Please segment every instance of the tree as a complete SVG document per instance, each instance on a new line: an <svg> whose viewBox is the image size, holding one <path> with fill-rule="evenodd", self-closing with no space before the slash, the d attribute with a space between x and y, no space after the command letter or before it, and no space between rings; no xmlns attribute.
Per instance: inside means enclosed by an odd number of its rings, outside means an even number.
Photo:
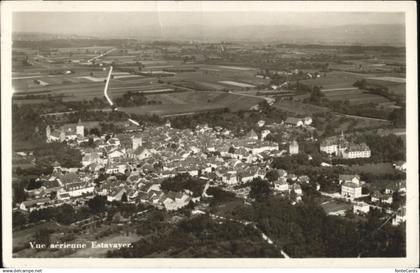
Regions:
<svg viewBox="0 0 420 273"><path fill-rule="evenodd" d="M127 194L125 193L124 192L121 198L121 202L128 202Z"/></svg>
<svg viewBox="0 0 420 273"><path fill-rule="evenodd" d="M266 179L271 182L273 182L277 180L278 180L279 176L279 174L277 170L274 169L269 171L266 174Z"/></svg>
<svg viewBox="0 0 420 273"><path fill-rule="evenodd" d="M390 114L389 117L390 121L392 122L395 127L401 128L405 128L406 126L406 112L405 107L401 107L403 108L393 110Z"/></svg>
<svg viewBox="0 0 420 273"><path fill-rule="evenodd" d="M268 181L262 179L258 177L253 179L250 185L250 188L249 197L255 199L256 201L260 201L265 199L270 195L272 191L268 182Z"/></svg>
<svg viewBox="0 0 420 273"><path fill-rule="evenodd" d="M50 244L50 235L53 231L47 228L40 228L34 235L33 240L35 244L44 244L47 248ZM40 248L39 250L41 250Z"/></svg>
<svg viewBox="0 0 420 273"><path fill-rule="evenodd" d="M106 199L107 201L106 196L100 196L98 195L91 199L87 202L88 206L93 213L99 213L105 211Z"/></svg>
<svg viewBox="0 0 420 273"><path fill-rule="evenodd" d="M234 154L235 152L235 148L231 146L228 151L228 153Z"/></svg>
<svg viewBox="0 0 420 273"><path fill-rule="evenodd" d="M22 212L18 211L14 211L12 217L12 227L15 228L19 227L26 224L27 222L27 218Z"/></svg>

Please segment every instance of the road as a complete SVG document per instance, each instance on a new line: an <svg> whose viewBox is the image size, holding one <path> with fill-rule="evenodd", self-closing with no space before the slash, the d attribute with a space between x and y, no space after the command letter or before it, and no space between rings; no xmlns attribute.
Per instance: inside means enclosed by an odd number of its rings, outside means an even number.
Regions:
<svg viewBox="0 0 420 273"><path fill-rule="evenodd" d="M345 117L361 119L370 120L381 121L390 123L390 121L385 119L375 118L361 116L353 115L344 114L336 112L332 112L335 114L339 116L343 116Z"/></svg>
<svg viewBox="0 0 420 273"><path fill-rule="evenodd" d="M262 99L266 100L269 105L275 104L274 103L275 101L276 100L270 97L260 96L248 94L243 93L239 92L231 92L231 91L228 93L241 96L253 97L254 98Z"/></svg>
<svg viewBox="0 0 420 273"><path fill-rule="evenodd" d="M102 57L110 53L115 50L117 49L115 48L113 48L111 49L106 52L99 55L88 60L87 62L90 63L94 60Z"/></svg>

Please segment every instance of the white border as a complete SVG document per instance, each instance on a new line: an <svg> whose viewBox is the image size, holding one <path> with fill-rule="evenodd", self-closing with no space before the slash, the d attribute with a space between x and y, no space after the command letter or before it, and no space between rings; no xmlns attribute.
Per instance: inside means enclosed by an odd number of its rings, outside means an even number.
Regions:
<svg viewBox="0 0 420 273"><path fill-rule="evenodd" d="M417 64L417 46L416 3L412 1L369 1L363 2L349 1L267 2L258 1L248 2L228 2L224 1L206 2L105 2L90 1L86 2L20 2L1 2L1 73L2 154L2 158L3 220L2 228L3 236L3 256L4 266L13 267L128 267L245 267L253 268L260 267L418 267L419 244L418 231L418 143ZM279 11L308 12L404 12L406 20L407 78L407 167L407 258L331 258L279 259L268 258L260 259L134 259L78 258L22 258L16 259L12 258L11 205L11 116L11 25L12 13L16 11L79 11L101 12L136 11L191 11L202 12L251 11L275 12Z"/></svg>

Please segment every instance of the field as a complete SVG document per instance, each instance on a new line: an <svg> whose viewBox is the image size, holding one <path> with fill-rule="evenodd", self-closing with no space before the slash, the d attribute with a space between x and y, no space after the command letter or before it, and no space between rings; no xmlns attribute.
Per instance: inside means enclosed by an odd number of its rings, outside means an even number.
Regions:
<svg viewBox="0 0 420 273"><path fill-rule="evenodd" d="M358 80L363 79L366 75L347 72L334 71L326 74L325 78L322 73L320 78L309 79L301 81L304 84L311 86L317 86L322 88L320 89L324 89L347 88L352 88L354 83Z"/></svg>
<svg viewBox="0 0 420 273"><path fill-rule="evenodd" d="M313 105L295 101L287 100L283 101L278 101L272 105L274 107L280 110L287 112L293 113L299 115L310 115L316 113L328 112L330 110L327 108Z"/></svg>
<svg viewBox="0 0 420 273"><path fill-rule="evenodd" d="M330 200L321 204L321 206L327 214L343 213L347 210L352 209L352 205L350 203L342 202L334 200Z"/></svg>
<svg viewBox="0 0 420 273"><path fill-rule="evenodd" d="M349 103L354 105L370 103L374 103L376 104L389 102L388 98L374 94L368 93L365 91L353 88L352 89L348 88L334 89L323 90L325 97L332 101L349 101Z"/></svg>
<svg viewBox="0 0 420 273"><path fill-rule="evenodd" d="M377 84L388 88L388 91L397 95L400 95L405 96L406 94L406 85L405 80L404 78L388 77L374 77L372 78L368 78L367 81L369 83Z"/></svg>
<svg viewBox="0 0 420 273"><path fill-rule="evenodd" d="M370 163L372 164L357 165L353 165L349 168L352 172L357 173L368 173L376 175L393 174L397 172L393 167L391 163Z"/></svg>
<svg viewBox="0 0 420 273"><path fill-rule="evenodd" d="M187 91L185 92L170 93L160 94L146 95L149 99L162 102L161 104L140 106L136 107L121 107L119 109L128 113L141 114L170 115L197 112L210 111L226 108L230 108L230 111L247 110L258 103L263 101L263 99L224 92L196 91Z"/></svg>

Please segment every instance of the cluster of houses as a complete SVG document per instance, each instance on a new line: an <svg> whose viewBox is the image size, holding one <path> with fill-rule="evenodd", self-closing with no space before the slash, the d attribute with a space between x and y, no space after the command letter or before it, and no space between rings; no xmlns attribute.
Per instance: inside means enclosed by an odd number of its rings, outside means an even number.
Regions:
<svg viewBox="0 0 420 273"><path fill-rule="evenodd" d="M287 151L279 151L278 143L264 140L271 131L265 128L258 133L252 130L242 137L234 137L230 131L221 127L211 128L206 125L199 125L193 130L187 129L183 130L175 129L168 123L163 126L142 128L136 132L127 132L110 136L89 136L93 142L95 147L77 144L88 141L83 123L80 121L76 124L65 125L55 129L47 128L47 142L55 142L68 141L68 145L76 145L82 152L82 169L62 169L57 161L54 165L54 171L51 175L38 177L38 181L43 185L39 188L27 191L28 200L23 202L18 206L23 210L28 210L62 202L68 202L75 198L90 197L95 194L107 196L108 201L124 199L150 203L170 210L184 206L191 201L191 194L185 193L165 193L156 188L149 190L154 185L159 185L165 179L179 174L186 173L207 180L228 185L232 185L249 182L258 177L264 178L270 167L270 158L287 153ZM292 141L289 150L291 154L298 153L298 142ZM293 191L300 197L299 185L293 185ZM283 191L286 187L276 184L278 189ZM52 192L56 193L53 200L48 198ZM263 128L265 122L261 121L257 125ZM121 175L127 180L120 180ZM282 177L278 183L284 182Z"/></svg>
<svg viewBox="0 0 420 273"><path fill-rule="evenodd" d="M160 184L166 179L179 174L187 173L204 181L227 186L250 182L255 178L264 178L270 169L271 158L288 154L299 154L299 145L296 140L290 140L288 151L280 151L277 143L265 140L272 127L261 121L257 122L258 132L251 130L242 137L236 137L227 129L219 127L211 128L206 125L198 125L194 130L186 129L182 130L173 128L169 122L162 126L126 129L124 133L98 137L92 135L94 147L79 144L88 140L84 133L86 128L80 121L76 124L66 125L54 130L47 126L47 142L66 140L80 149L83 156L81 169L63 169L58 162L54 163L54 170L51 175L38 177L37 181L43 186L26 191L28 199L17 206L22 210L29 211L49 206L57 206L65 202L77 202L98 195L106 196L108 201L121 201L145 203L167 210L176 210L186 206L191 202L199 201L201 197L195 197L187 190L180 192L166 192L160 189ZM300 185L311 182L306 174L299 177L284 170L278 170L278 179L273 182L274 192L280 194L287 194L294 197L293 202L301 202L303 193ZM354 203L354 213L367 213L371 205L354 201L363 196L362 191L363 182L358 175L340 175L341 197ZM357 149L358 154L367 149L368 155L353 154L352 148L355 144L348 143L343 135L326 139L321 144L321 151L349 158L370 157L370 151L368 147ZM371 196L371 204L392 204L392 192L374 192ZM291 127L301 127L310 126L312 119L308 118L288 118L282 126ZM316 190L320 190L320 185L316 184ZM401 223L402 215L397 222ZM403 164L395 164L397 168Z"/></svg>
<svg viewBox="0 0 420 273"><path fill-rule="evenodd" d="M392 219L392 225L398 225L405 221L405 206L400 207L395 213L390 207L393 202L393 196L394 190L386 188L382 191L375 191L370 194L362 195L362 186L366 183L360 180L360 175L350 175L344 174L339 176L339 182L341 185L341 197L352 202L353 204L353 212L356 214L360 214L365 215L369 212L371 207L382 209L389 214L395 214ZM405 194L405 183L399 183L398 187L398 191L403 195ZM363 201L357 201L355 200L362 197L370 197L370 204Z"/></svg>
<svg viewBox="0 0 420 273"><path fill-rule="evenodd" d="M339 136L335 136L329 137L323 140L320 144L320 151L324 152L328 154L333 155L347 159L362 158L370 158L371 154L371 151L367 144L363 143L358 144L347 141L343 133Z"/></svg>

